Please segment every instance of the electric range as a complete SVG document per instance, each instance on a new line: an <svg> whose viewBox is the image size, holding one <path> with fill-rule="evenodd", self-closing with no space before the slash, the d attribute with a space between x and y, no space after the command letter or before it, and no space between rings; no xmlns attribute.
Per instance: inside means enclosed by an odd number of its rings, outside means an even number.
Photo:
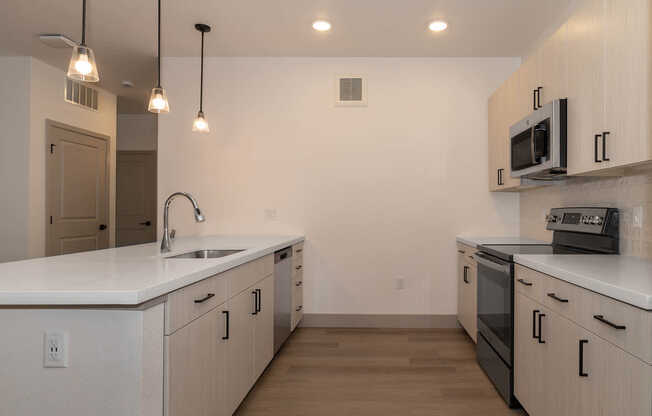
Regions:
<svg viewBox="0 0 652 416"><path fill-rule="evenodd" d="M553 240L551 244L487 245L480 245L475 256L478 266L477 313L478 325L477 360L500 394L511 407L518 407L518 402L513 394L514 285L514 256L519 254L536 255L619 254L619 218L617 209L589 207L581 208L554 208L546 218L546 228L553 231Z"/></svg>

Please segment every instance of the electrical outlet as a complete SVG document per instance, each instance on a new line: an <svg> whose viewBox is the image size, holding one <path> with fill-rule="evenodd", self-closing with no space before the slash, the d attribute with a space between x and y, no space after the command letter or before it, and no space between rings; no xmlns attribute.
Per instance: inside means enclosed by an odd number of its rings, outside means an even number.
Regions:
<svg viewBox="0 0 652 416"><path fill-rule="evenodd" d="M68 333L61 331L47 331L44 335L44 367L48 368L55 367L68 367L68 348L69 350Z"/></svg>
<svg viewBox="0 0 652 416"><path fill-rule="evenodd" d="M632 226L635 228L642 228L643 224L643 210L642 206L638 206L633 208L632 217Z"/></svg>

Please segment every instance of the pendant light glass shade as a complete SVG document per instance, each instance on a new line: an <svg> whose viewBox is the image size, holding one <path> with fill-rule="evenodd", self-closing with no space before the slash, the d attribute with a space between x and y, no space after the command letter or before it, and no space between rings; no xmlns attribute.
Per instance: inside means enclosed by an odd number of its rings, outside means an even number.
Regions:
<svg viewBox="0 0 652 416"><path fill-rule="evenodd" d="M199 111L196 118L194 120L192 130L194 132L205 133L209 133L210 131L208 124L204 117L203 111Z"/></svg>
<svg viewBox="0 0 652 416"><path fill-rule="evenodd" d="M68 78L86 82L99 82L99 77L97 67L93 50L83 45L74 46L67 73Z"/></svg>
<svg viewBox="0 0 652 416"><path fill-rule="evenodd" d="M151 93L148 107L148 111L154 113L169 113L169 106L167 97L164 88L156 87L152 89Z"/></svg>

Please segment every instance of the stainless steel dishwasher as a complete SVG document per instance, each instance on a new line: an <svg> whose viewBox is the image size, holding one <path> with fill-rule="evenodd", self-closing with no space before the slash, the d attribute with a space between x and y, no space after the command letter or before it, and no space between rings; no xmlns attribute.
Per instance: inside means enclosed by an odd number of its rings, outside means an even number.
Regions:
<svg viewBox="0 0 652 416"><path fill-rule="evenodd" d="M274 351L276 354L289 336L291 332L292 304L292 247L289 247L276 251L274 255L275 303L275 314L274 318L275 322L274 335Z"/></svg>

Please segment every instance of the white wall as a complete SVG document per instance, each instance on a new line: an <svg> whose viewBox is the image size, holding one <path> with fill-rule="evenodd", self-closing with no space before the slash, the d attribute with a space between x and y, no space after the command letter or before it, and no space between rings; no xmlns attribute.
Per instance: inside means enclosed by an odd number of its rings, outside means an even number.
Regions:
<svg viewBox="0 0 652 416"><path fill-rule="evenodd" d="M208 220L204 224L194 224L187 202L176 201L171 221L181 234L247 233L306 234L304 307L307 313L456 314L456 271L455 236L460 233L518 235L518 195L488 193L487 98L519 66L520 58L412 58L209 58L206 62L204 110L211 127L210 135L191 133L191 122L198 108L199 77L190 76L188 70L200 68L196 58L168 58L162 63L172 112L159 116L159 208L167 194L181 190L195 194ZM339 73L359 73L368 76L368 108L334 108L334 76ZM405 278L405 289L396 290L396 277ZM266 210L276 210L276 219L266 217Z"/></svg>
<svg viewBox="0 0 652 416"><path fill-rule="evenodd" d="M45 255L45 167L46 145L45 129L46 119L51 119L56 121L110 136L109 148L110 152L110 244L115 245L115 180L116 96L100 89L99 94L99 111L95 112L66 102L63 100L65 73L61 70L30 57L2 58L2 63L13 59L24 63L20 72L6 72L10 79L3 79L2 84L12 86L7 95L3 95L3 100L7 103L18 103L15 108L4 103L1 109L0 118L8 118L12 121L5 124L20 132L21 147L26 146L26 153L13 152L17 156L12 159L11 166L20 167L12 170L15 181L14 188L20 188L27 196L21 199L20 207L21 213L11 225L12 233L17 242L15 246L10 239L0 244L0 261L39 257ZM1 182L1 193L13 189ZM13 217L2 217L2 223L13 221ZM18 136L3 138L3 143L7 140L18 140ZM25 83L26 88L15 88ZM22 221L21 215L26 215L26 220ZM14 112L20 114L14 118ZM8 227L4 224L0 227Z"/></svg>
<svg viewBox="0 0 652 416"><path fill-rule="evenodd" d="M157 114L146 113L148 114L118 114L117 119L117 150L122 151L153 151L157 149Z"/></svg>
<svg viewBox="0 0 652 416"><path fill-rule="evenodd" d="M30 59L26 57L0 57L0 116L0 183L0 192L3 196L0 200L0 255L0 262L20 259L25 257L28 246L28 235L26 231L28 226L28 191L29 187L28 176L29 132L29 99L30 77Z"/></svg>

